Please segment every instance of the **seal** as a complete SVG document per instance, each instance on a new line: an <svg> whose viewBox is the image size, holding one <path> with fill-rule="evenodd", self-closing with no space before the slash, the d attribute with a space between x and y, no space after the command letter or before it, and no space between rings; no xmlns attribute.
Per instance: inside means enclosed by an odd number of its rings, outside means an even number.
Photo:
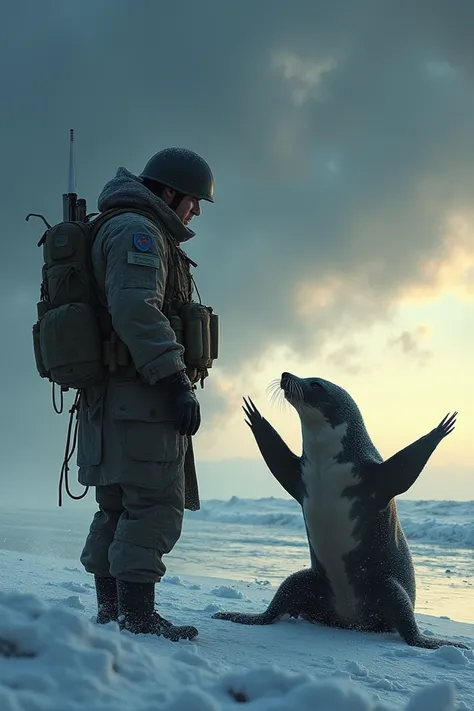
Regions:
<svg viewBox="0 0 474 711"><path fill-rule="evenodd" d="M449 414L430 432L384 461L372 442L357 404L342 387L321 378L300 378L286 372L281 375L280 386L286 399L297 411L301 422L303 449L301 458L295 455L267 420L263 418L250 398L244 398L244 411L261 453L270 471L288 493L301 505L308 539L311 567L296 572L282 582L265 612L258 614L219 612L213 618L251 625L268 625L287 615L334 627L381 633L397 632L409 646L436 649L443 645L467 648L465 644L423 635L418 627L414 613L416 595L415 573L411 555L398 515L395 497L409 490L420 474L437 445L454 429L457 413Z"/></svg>

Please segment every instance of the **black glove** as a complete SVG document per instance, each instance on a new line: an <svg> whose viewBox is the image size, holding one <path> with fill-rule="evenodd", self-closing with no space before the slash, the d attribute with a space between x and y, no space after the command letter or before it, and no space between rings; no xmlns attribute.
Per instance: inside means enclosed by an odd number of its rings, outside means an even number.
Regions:
<svg viewBox="0 0 474 711"><path fill-rule="evenodd" d="M175 422L176 429L183 435L191 436L196 434L201 424L200 405L194 393L193 386L184 371L181 371L158 381L157 385L162 386L169 395Z"/></svg>

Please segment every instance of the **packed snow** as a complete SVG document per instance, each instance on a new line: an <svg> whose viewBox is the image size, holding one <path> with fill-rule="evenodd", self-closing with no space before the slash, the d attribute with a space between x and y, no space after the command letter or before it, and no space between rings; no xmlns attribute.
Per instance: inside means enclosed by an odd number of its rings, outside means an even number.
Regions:
<svg viewBox="0 0 474 711"><path fill-rule="evenodd" d="M157 588L157 606L162 614L176 623L195 623L201 632L196 640L173 643L161 638L119 632L115 623L100 627L94 621L96 606L93 578L84 572L76 556L88 527L91 509L79 506L43 513L15 513L14 525L3 512L0 533L0 710L10 711L227 711L245 703L253 711L444 711L474 711L474 624L449 620L440 607L433 616L416 613L422 632L464 642L469 648L442 647L436 651L411 648L396 634L368 634L327 628L300 620L286 619L267 627L249 627L211 618L219 610L262 611L273 596L277 584L287 574L271 565L272 575L260 577L255 573L264 571L262 560L246 577L222 575L221 564L228 555L234 561L238 560L236 530L243 532L240 554L248 569L259 546L274 549L275 561L285 547L274 544L283 528L290 529L288 550L307 563L293 502L276 499L249 501L233 499L227 502L204 502L201 512L187 514L184 527L194 532L211 522L215 532L213 574L202 574L198 549L189 547L185 532L174 553L166 558L168 573ZM474 502L399 502L400 513L406 532L427 550L429 539L438 551L441 529L447 532L444 555L474 556L467 531L474 520ZM39 553L35 546L47 533L58 542L53 554ZM424 580L423 558L418 582L419 593L422 597ZM261 527L261 544L256 543L255 527ZM464 571L467 581L472 583L473 568ZM191 556L195 562L194 573L189 573ZM300 559L293 561L293 571L300 567ZM452 596L465 594L450 587ZM451 583L438 572L445 586ZM464 608L468 618L469 601Z"/></svg>

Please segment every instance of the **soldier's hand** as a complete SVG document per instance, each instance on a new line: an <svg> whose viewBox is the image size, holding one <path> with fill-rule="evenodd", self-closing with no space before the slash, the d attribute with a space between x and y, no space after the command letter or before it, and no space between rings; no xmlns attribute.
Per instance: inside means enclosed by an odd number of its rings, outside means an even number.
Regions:
<svg viewBox="0 0 474 711"><path fill-rule="evenodd" d="M193 387L189 379L183 371L164 378L158 383L166 388L171 400L171 406L174 417L175 426L181 435L191 436L196 434L201 424L200 405L194 393Z"/></svg>
<svg viewBox="0 0 474 711"><path fill-rule="evenodd" d="M200 406L193 390L183 391L177 394L173 403L173 409L176 415L176 426L181 435L186 435L190 436L195 435L199 428L201 423Z"/></svg>

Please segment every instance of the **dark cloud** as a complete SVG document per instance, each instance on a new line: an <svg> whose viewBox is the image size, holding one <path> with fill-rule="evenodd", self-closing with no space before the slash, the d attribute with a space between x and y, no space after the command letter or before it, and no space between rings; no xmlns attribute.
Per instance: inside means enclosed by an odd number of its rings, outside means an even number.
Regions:
<svg viewBox="0 0 474 711"><path fill-rule="evenodd" d="M9 409L3 428L5 474L21 467L30 480L32 466L53 469L60 458L57 435L66 427L47 414L47 386L35 377L30 336L39 288L41 253L35 246L42 226L23 222L28 211L43 212L50 221L61 219L61 194L66 189L68 129L76 128L78 184L92 211L98 192L120 164L137 173L152 152L166 145L185 145L202 153L212 165L216 175L216 205L206 206L188 253L199 263L196 277L204 300L214 305L222 320L221 364L229 376L272 343L292 344L299 354L315 351L331 333L357 329L389 314L398 295L420 278L422 264L442 251L443 224L448 210L469 206L473 192L474 51L470 31L474 22L474 7L470 1L346 0L336 3L276 0L270 5L247 0L158 3L153 0L84 0L79 3L25 0L2 6L0 41L2 242L1 317L4 344L0 361ZM340 284L325 307L298 317L295 313L295 290L302 284L325 284L329 274Z"/></svg>
<svg viewBox="0 0 474 711"><path fill-rule="evenodd" d="M423 346L427 336L427 331L426 327L421 326L411 331L406 330L397 336L389 339L387 345L390 349L394 347L399 350L405 355L415 360L420 366L424 365L432 358L433 354L431 350Z"/></svg>

